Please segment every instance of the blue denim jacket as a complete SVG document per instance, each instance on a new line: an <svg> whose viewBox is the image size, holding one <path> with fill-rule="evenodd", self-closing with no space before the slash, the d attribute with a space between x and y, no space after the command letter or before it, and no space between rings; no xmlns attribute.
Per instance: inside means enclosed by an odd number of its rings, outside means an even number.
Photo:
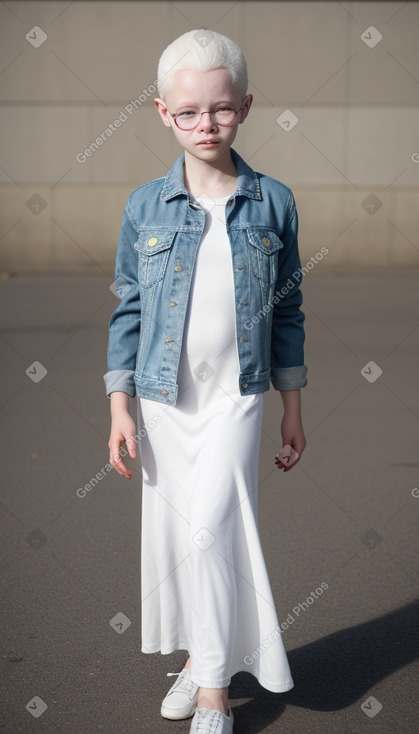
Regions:
<svg viewBox="0 0 419 734"><path fill-rule="evenodd" d="M176 404L178 393L177 376L190 286L197 250L205 224L205 212L194 203L184 183L182 153L166 175L141 185L130 194L124 211L115 263L115 291L121 300L110 318L107 358L108 370L103 377L108 398L111 392L120 391L172 405ZM302 388L307 384L303 345L305 337L300 285L302 274L297 239L298 219L293 192L278 180L254 171L232 147L231 156L237 170L237 188L226 204L226 226L231 248L235 296L237 343L240 371L238 382L241 396L269 390L271 381L275 390L290 390ZM217 296L217 282L215 278L213 289L215 300Z"/></svg>

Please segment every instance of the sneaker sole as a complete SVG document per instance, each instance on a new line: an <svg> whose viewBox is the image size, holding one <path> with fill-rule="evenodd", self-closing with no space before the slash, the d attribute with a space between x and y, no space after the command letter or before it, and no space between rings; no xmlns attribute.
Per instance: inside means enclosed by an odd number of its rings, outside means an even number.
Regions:
<svg viewBox="0 0 419 734"><path fill-rule="evenodd" d="M181 720L193 717L196 709L196 705L194 709L194 710L190 712L186 712L186 713L182 715L176 714L178 715L172 715L174 714L170 712L170 710L163 707L161 707L161 711L160 712L162 717L171 720Z"/></svg>

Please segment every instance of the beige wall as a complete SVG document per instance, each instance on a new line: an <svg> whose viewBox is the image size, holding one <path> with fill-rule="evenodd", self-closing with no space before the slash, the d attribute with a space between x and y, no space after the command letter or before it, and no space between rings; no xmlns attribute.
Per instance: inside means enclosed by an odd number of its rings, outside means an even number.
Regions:
<svg viewBox="0 0 419 734"><path fill-rule="evenodd" d="M2 203L0 221L0 268L3 273L80 272L112 274L123 207L129 193L140 184L166 173L181 152L170 130L162 125L152 98L158 96L153 89L159 56L168 43L185 31L205 26L229 36L241 46L248 61L249 91L255 96L249 117L240 128L234 146L253 168L283 181L295 192L300 218L300 251L303 265L324 246L330 251L312 270L379 270L387 268L419 268L418 190L419 186L419 55L418 50L419 2L202 2L16 2L0 5L0 95L2 119L0 185ZM76 159L123 111L128 119L83 163ZM298 124L287 133L276 120L288 108L299 118ZM360 36L371 25L382 34L382 39L371 49ZM129 113L124 109L145 90L147 98ZM364 200L372 194L381 205L371 214ZM48 36L37 49L30 43L40 41L39 31L29 32L38 25Z"/></svg>

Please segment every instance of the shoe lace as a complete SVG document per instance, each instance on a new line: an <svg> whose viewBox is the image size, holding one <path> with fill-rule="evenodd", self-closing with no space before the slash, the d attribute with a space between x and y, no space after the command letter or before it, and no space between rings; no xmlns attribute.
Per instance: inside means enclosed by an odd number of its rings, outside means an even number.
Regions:
<svg viewBox="0 0 419 734"><path fill-rule="evenodd" d="M221 713L216 710L209 710L205 709L200 714L197 721L196 730L196 734L211 734L217 731L218 727L221 722Z"/></svg>
<svg viewBox="0 0 419 734"><path fill-rule="evenodd" d="M190 693L193 691L194 685L191 680L189 675L187 675L187 670L183 669L182 671L175 673L167 673L167 676L175 675L180 676L176 685L176 690L180 692L184 691Z"/></svg>

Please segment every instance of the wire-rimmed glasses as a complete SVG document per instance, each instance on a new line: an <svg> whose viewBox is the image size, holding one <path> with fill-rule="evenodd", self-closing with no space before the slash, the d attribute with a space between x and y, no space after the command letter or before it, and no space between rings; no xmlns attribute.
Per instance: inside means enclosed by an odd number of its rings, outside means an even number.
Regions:
<svg viewBox="0 0 419 734"><path fill-rule="evenodd" d="M193 130L199 123L203 113L208 112L210 115L211 121L217 125L226 126L230 126L234 124L237 114L244 107L242 107L235 111L231 106L221 105L215 110L206 111L200 112L191 108L185 109L178 113L173 114L169 111L177 127L182 130Z"/></svg>

